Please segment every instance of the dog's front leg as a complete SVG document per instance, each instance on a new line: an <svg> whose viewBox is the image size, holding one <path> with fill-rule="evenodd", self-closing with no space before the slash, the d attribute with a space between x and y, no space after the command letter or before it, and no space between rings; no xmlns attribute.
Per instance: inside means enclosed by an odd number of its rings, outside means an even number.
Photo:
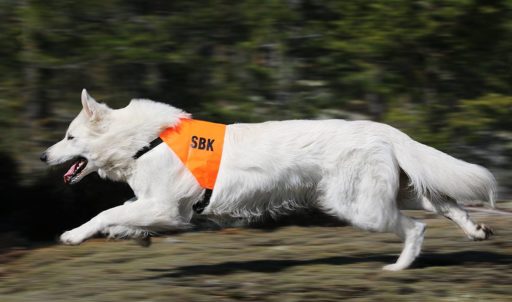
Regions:
<svg viewBox="0 0 512 302"><path fill-rule="evenodd" d="M126 203L102 212L83 225L72 230L66 232L61 235L60 239L61 243L74 245L78 244L100 232L116 226L121 226L135 228L142 230L163 230L183 227L187 225L187 221L180 216L177 207L174 208L168 204L152 200L139 200L136 202Z"/></svg>

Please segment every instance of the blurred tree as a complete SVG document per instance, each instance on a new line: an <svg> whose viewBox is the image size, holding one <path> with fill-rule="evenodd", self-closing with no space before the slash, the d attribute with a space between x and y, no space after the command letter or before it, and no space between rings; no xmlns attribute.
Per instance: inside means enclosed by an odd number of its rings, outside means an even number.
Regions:
<svg viewBox="0 0 512 302"><path fill-rule="evenodd" d="M448 120L448 130L451 136L457 139L460 144L482 145L487 145L498 142L502 143L502 147L507 149L507 154L512 154L512 121L510 118L512 115L512 97L495 94L489 94L477 99L469 100L462 100L458 105L458 109L450 114Z"/></svg>
<svg viewBox="0 0 512 302"><path fill-rule="evenodd" d="M456 144L491 148L508 161L512 160L509 114L512 91L512 2L496 0L452 0L448 1L400 0L359 1L355 0L249 0L236 2L224 0L191 1L95 0L74 1L62 0L0 0L0 151L5 150L21 161L20 170L24 176L44 167L34 163L40 150L62 134L62 130L80 107L79 92L85 86L96 97L115 107L124 106L130 98L143 97L167 102L195 113L197 117L225 122L252 121L290 118L367 117L393 124L423 142L448 151L463 150L462 157L473 156L467 148L453 148ZM40 126L56 128L60 131L48 131Z"/></svg>

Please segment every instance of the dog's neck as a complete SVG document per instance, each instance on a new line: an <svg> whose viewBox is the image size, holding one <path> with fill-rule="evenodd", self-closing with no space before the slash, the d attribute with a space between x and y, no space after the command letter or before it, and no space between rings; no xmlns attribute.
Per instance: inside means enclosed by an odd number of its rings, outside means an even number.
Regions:
<svg viewBox="0 0 512 302"><path fill-rule="evenodd" d="M190 114L166 104L154 102L149 100L132 100L129 105L124 108L113 111L111 115L107 117L108 129L106 133L97 141L93 147L98 149L96 161L102 169L98 169L98 174L102 177L117 181L127 181L132 174L136 164L133 156L139 150L145 146L159 135L162 130L177 125L182 118L191 118Z"/></svg>

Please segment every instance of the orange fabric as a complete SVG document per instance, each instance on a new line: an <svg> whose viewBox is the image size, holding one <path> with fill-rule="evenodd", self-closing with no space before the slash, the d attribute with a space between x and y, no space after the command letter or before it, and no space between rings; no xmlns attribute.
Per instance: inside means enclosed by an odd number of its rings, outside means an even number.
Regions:
<svg viewBox="0 0 512 302"><path fill-rule="evenodd" d="M203 188L209 189L213 189L217 176L222 155L226 125L197 120L185 119L178 126L164 130L159 136L175 153L191 172Z"/></svg>

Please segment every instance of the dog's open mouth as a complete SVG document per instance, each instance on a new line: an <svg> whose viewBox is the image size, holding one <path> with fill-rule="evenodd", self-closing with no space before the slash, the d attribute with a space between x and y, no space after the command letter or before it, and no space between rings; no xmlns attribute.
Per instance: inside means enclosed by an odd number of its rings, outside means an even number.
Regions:
<svg viewBox="0 0 512 302"><path fill-rule="evenodd" d="M65 173L63 177L64 179L64 183L69 184L73 184L77 182L81 173L87 165L88 161L84 158L83 157L79 157L72 165L66 173Z"/></svg>

